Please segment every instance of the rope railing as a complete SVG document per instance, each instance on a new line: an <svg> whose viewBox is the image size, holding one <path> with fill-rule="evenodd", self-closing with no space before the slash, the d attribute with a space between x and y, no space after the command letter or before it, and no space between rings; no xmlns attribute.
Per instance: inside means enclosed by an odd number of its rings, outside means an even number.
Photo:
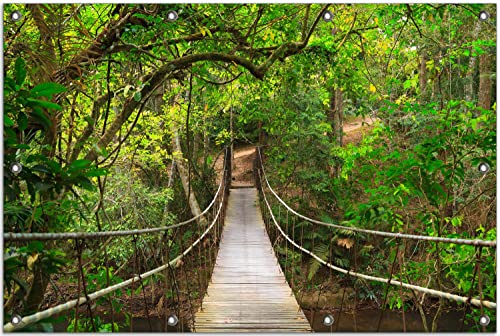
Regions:
<svg viewBox="0 0 500 336"><path fill-rule="evenodd" d="M446 243L452 243L466 245L496 247L496 241L483 240L477 239L468 239L444 237L433 236L415 235L401 233L397 233L365 229L354 227L343 226L341 225L329 223L313 219L301 214L294 210L280 198L270 185L265 172L262 162L262 158L260 148L257 148L260 164L260 169L262 170L263 176L267 186L276 199L288 210L295 215L307 221L312 223L335 228L375 235L400 239L407 239L425 241L432 241Z"/></svg>
<svg viewBox="0 0 500 336"><path fill-rule="evenodd" d="M223 178L220 185L224 184L224 191L216 214L210 226L205 230L203 234L179 255L166 264L144 273L133 277L120 283L110 286L85 296L74 299L67 302L31 315L22 317L20 322L16 324L8 323L4 325L4 332L11 332L22 328L70 309L96 299L149 277L162 271L168 268L176 268L179 264L178 262L185 256L207 235L217 222L222 211L227 193L228 185L225 183L227 179ZM227 171L224 171L224 175L227 175ZM214 198L213 204L217 198ZM218 190L217 195L220 194ZM219 185L219 190L221 189Z"/></svg>
<svg viewBox="0 0 500 336"><path fill-rule="evenodd" d="M496 309L496 303L490 301L467 297L432 289L406 283L396 280L372 276L349 270L338 267L322 259L312 252L299 245L285 233L277 222L264 191L262 189L262 195L274 224L284 238L294 246L303 252L309 255L323 265L341 273L348 275L353 276L367 280L380 282L413 290L430 295L447 299L463 303L469 303L478 307L484 307L492 309ZM263 178L267 181L266 177Z"/></svg>
<svg viewBox="0 0 500 336"><path fill-rule="evenodd" d="M122 236L140 235L166 231L167 230L183 226L192 222L198 219L207 213L211 209L215 202L225 181L225 179L221 179L215 196L205 210L196 216L188 220L175 224L167 226L151 228L130 230L103 231L97 232L75 232L53 233L21 233L7 232L3 234L4 241L26 241L37 240L41 241L69 239L87 239L104 238Z"/></svg>

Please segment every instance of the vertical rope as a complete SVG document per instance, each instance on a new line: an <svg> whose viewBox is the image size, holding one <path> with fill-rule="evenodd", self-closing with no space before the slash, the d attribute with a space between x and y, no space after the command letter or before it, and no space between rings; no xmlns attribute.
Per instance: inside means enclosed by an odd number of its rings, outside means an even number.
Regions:
<svg viewBox="0 0 500 336"><path fill-rule="evenodd" d="M313 225L312 238L312 247L311 251L314 251L315 247L315 243L316 227L317 226ZM311 325L314 325L314 309L312 309L311 312ZM319 303L319 294L318 297L315 308L317 308L317 304ZM314 286L314 275L311 279L312 280ZM319 269L318 270L319 272ZM320 291L321 293L321 290Z"/></svg>
<svg viewBox="0 0 500 336"><path fill-rule="evenodd" d="M482 317L484 315L483 298L482 284L481 277L481 269L480 265L481 253L481 247L479 251L479 252L477 272L478 282L479 293L480 307L480 311ZM482 325L482 331L485 332L486 332L486 326Z"/></svg>
<svg viewBox="0 0 500 336"><path fill-rule="evenodd" d="M333 246L334 234L333 231L330 239L329 242L329 260L330 264L333 264ZM329 270L329 283L332 283L332 268L328 268Z"/></svg>
<svg viewBox="0 0 500 336"><path fill-rule="evenodd" d="M333 255L332 251L333 247L333 237L334 239L333 232L332 233L331 237L329 240L329 258L328 260L330 264L333 264ZM328 281L329 284L333 283L332 280L332 270L333 269L329 268L329 272ZM330 332L334 331L333 330L333 322L330 326Z"/></svg>
<svg viewBox="0 0 500 336"><path fill-rule="evenodd" d="M204 296L209 294L207 293L208 285L209 275L211 271L211 266L208 266L211 264L210 255L212 246L213 236L214 234L215 233L211 232L207 235L206 240L206 244L207 248L204 248L204 270L205 268L203 281L204 291ZM203 303L203 298L202 301Z"/></svg>
<svg viewBox="0 0 500 336"><path fill-rule="evenodd" d="M354 331L357 332L357 321L356 317L357 305L357 279L354 279L353 285L354 291L354 311L353 317L354 327ZM357 272L357 264L356 241L355 241L353 245L354 263L354 271Z"/></svg>
<svg viewBox="0 0 500 336"><path fill-rule="evenodd" d="M131 285L130 305L131 314L130 319L130 332L133 332L133 321L134 315L133 308L134 290L135 280L135 276L138 274L137 269L137 260L136 256L138 250L134 249L134 253L133 270L133 274L134 276ZM132 239L135 241L135 234Z"/></svg>
<svg viewBox="0 0 500 336"><path fill-rule="evenodd" d="M198 244L198 253L199 271L195 273L197 273L198 289L198 294L199 292L198 298L203 298L201 279L201 275L203 268L203 263L202 258L201 247L202 243ZM199 224L197 225L198 229L198 237L201 237L201 229ZM201 299L201 300L200 306L202 310L203 300L203 299ZM208 243L205 239L204 244Z"/></svg>
<svg viewBox="0 0 500 336"><path fill-rule="evenodd" d="M291 290L292 288L291 294L292 296L295 289L295 265L294 260L295 262L294 253L292 253L291 270ZM295 226L296 220L295 222L295 217L292 217L292 235L294 242L295 240ZM293 244L292 247L292 252L296 251L295 250Z"/></svg>
<svg viewBox="0 0 500 336"><path fill-rule="evenodd" d="M175 310L180 326L177 326L176 332L181 331L182 333L183 329L183 323L181 323L181 301L180 290L176 275L175 274L175 270L174 268L169 266L168 268L170 272L170 281L172 284L172 290L176 289L175 290L175 292L177 300L176 302L174 301ZM180 228L176 228L173 235L172 240L176 242L178 234L180 232ZM181 242L182 238L182 236L181 238L179 234L179 239ZM174 296L172 292L172 297L175 301ZM180 250L181 249L182 251L182 248L179 243Z"/></svg>
<svg viewBox="0 0 500 336"><path fill-rule="evenodd" d="M274 254L276 258L276 262L279 267L281 268L280 257L280 252L282 241L282 237L279 233L279 229L275 227L276 231L276 246L274 249ZM281 206L282 205L278 204L278 224L281 229L283 226L281 215Z"/></svg>
<svg viewBox="0 0 500 336"><path fill-rule="evenodd" d="M175 275L175 270L171 267L169 265L168 269L170 273L170 279L172 284L172 288L175 289L175 293L177 298L177 302L174 301L174 303L176 314L179 319L180 327L179 327L178 326L176 331L179 331L179 328L180 328L182 333L183 329L183 325L180 321L180 316L181 318L180 311L180 293L179 286L177 282L177 279ZM172 297L175 301L173 293Z"/></svg>
<svg viewBox="0 0 500 336"><path fill-rule="evenodd" d="M168 265L169 275L172 290L172 294L173 304L175 311L180 323L180 291L176 276L175 275L175 269L169 266ZM176 228L172 237L172 241L176 241L176 238L179 232L179 228ZM181 322L180 328L178 325L176 332L180 329L179 328L183 329L183 325ZM174 295L174 289L175 291L175 298ZM168 325L167 323L167 327L168 329Z"/></svg>
<svg viewBox="0 0 500 336"><path fill-rule="evenodd" d="M321 284L320 283L319 290L317 298L316 303L314 310L314 312L319 311L319 302L323 288L323 285ZM311 326L314 326L314 319L315 315L313 312L311 315Z"/></svg>
<svg viewBox="0 0 500 336"><path fill-rule="evenodd" d="M392 263L390 274L387 283L386 289L382 306L381 314L380 314L377 326L377 332L380 331L381 322L386 308L386 303L389 291L390 285L390 281L392 280L394 269L397 259L399 252L399 245L398 245L394 259Z"/></svg>
<svg viewBox="0 0 500 336"><path fill-rule="evenodd" d="M87 302L87 308L90 318L91 324L93 328L93 329L96 333L97 331L96 327L94 323L92 310L91 307L91 301L88 296L83 268L82 258L83 246L84 241L82 240L83 241L76 240L77 247L78 251L78 256L79 270L81 277L82 282L82 286L84 293L85 298L86 296Z"/></svg>
<svg viewBox="0 0 500 336"><path fill-rule="evenodd" d="M189 312L191 315L191 317L194 317L193 311L193 307L191 297L191 291L189 287L189 283L186 271L186 267L184 266L185 262L182 262L178 268L179 268L179 272L184 275L185 285L187 290L186 295L188 300L189 308ZM181 246L181 251L184 251L184 247L182 242L182 238L184 237L180 237Z"/></svg>
<svg viewBox="0 0 500 336"><path fill-rule="evenodd" d="M400 295L400 299L402 303L403 327L403 332L406 332L406 324L405 307L403 297L403 291L402 282L399 291ZM403 263L402 259L402 255L405 251L406 251L406 247L405 240L403 240L403 253L398 255L399 266L399 277L402 281L403 277L403 273L402 266Z"/></svg>
<svg viewBox="0 0 500 336"><path fill-rule="evenodd" d="M142 289L144 303L148 321L149 326L151 333L153 330L153 328L151 323L148 305L147 301L143 282L140 275L142 270L138 269L140 270L135 269L135 273L138 275L139 279L139 283ZM133 235L134 251L135 258L134 265L135 263L134 268L136 268L139 264L137 249L137 235Z"/></svg>
<svg viewBox="0 0 500 336"><path fill-rule="evenodd" d="M300 239L301 243L300 246L303 246L303 240L304 228L304 224L307 224L307 222L302 222L301 229L301 235ZM304 254L300 253L300 274L302 274L303 266L303 255ZM304 285L302 283L301 289L300 287L301 294L300 298L300 302L303 302L304 289ZM300 311L300 306L299 309Z"/></svg>
<svg viewBox="0 0 500 336"><path fill-rule="evenodd" d="M336 323L336 332L338 331L342 314L343 306L345 297L346 289L346 283L344 280L343 285L343 292L342 296L341 303L338 316Z"/></svg>
<svg viewBox="0 0 500 336"><path fill-rule="evenodd" d="M79 302L81 295L81 282L79 273L79 269L77 272L78 291L77 292L77 303L75 306L74 330L74 331L78 333L78 326L79 306ZM78 239L76 239L75 242L75 250L77 255L76 256L79 261L80 259L80 255L81 253L79 247Z"/></svg>
<svg viewBox="0 0 500 336"><path fill-rule="evenodd" d="M109 218L106 213L103 202L104 193L104 189L106 181L106 176L104 177L104 181L102 181L100 176L97 177L100 196L99 200L98 209L95 213L96 223L100 232L102 229L100 223L99 212L99 208L101 209L104 215L108 220L110 222ZM115 298L115 293L111 293L107 298L107 300L111 308L110 310L111 320L111 332L115 332L115 323L113 301L114 296ZM107 246L105 244L104 251L104 257L106 273L106 287L110 287L110 280L109 259L107 250ZM108 99L108 112L109 108L110 99ZM108 96L109 94L109 81L108 84ZM105 127L104 125L103 130L104 132ZM109 68L109 61L108 66Z"/></svg>
<svg viewBox="0 0 500 336"><path fill-rule="evenodd" d="M217 224L215 226L215 247L217 248L220 235L220 229L218 221ZM218 201L217 200L214 204L212 211L212 218L215 218L215 213L216 203L218 203ZM216 256L216 249L213 249L212 252L213 254L212 259L215 260Z"/></svg>
<svg viewBox="0 0 500 336"><path fill-rule="evenodd" d="M164 303L162 308L164 309L164 331L168 333L168 308L169 278L169 268L164 269L164 298L163 296ZM165 247L164 249L166 257L166 262L164 259L164 264L170 261L170 247L168 235L168 230L166 230L164 235L165 243ZM173 294L173 290L172 288L172 292Z"/></svg>
<svg viewBox="0 0 500 336"><path fill-rule="evenodd" d="M288 274L287 270L288 268L288 241L289 240L285 239L285 280L287 280ZM288 211L286 211L286 227L285 229L287 234L289 234L288 227L288 219L289 221Z"/></svg>

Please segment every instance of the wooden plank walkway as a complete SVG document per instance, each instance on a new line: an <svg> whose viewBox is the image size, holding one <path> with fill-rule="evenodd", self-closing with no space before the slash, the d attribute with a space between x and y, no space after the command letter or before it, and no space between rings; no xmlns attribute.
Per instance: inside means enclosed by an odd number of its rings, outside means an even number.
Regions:
<svg viewBox="0 0 500 336"><path fill-rule="evenodd" d="M212 278L201 308L195 316L195 332L310 332L311 328L304 314L300 308L284 276L275 256L263 222L258 201L258 194L256 188L243 188L239 189L231 189L227 207L227 213L220 246Z"/></svg>

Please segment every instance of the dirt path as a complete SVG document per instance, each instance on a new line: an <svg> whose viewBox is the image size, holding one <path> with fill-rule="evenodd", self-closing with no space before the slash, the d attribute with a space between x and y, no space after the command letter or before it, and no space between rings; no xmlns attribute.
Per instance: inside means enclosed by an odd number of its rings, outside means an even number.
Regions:
<svg viewBox="0 0 500 336"><path fill-rule="evenodd" d="M256 154L254 145L246 145L246 146L235 148L234 153L234 162L232 174L232 187L245 187L254 186L253 169L253 162Z"/></svg>
<svg viewBox="0 0 500 336"><path fill-rule="evenodd" d="M235 146L234 151L234 162L232 174L232 187L245 187L254 186L253 173L253 162L255 158L255 145L245 145L243 146ZM357 117L349 121L345 121L343 129L344 131L344 144L351 143L356 144L360 142L365 132L370 129L376 120L369 117L361 118L363 117ZM216 170L220 172L222 168L222 163L223 157L221 156L215 166Z"/></svg>
<svg viewBox="0 0 500 336"><path fill-rule="evenodd" d="M355 145L360 143L364 134L373 127L373 125L377 120L376 118L366 117L357 117L352 120L347 122L347 121L344 122L343 129L344 132L343 143L345 145L350 143Z"/></svg>

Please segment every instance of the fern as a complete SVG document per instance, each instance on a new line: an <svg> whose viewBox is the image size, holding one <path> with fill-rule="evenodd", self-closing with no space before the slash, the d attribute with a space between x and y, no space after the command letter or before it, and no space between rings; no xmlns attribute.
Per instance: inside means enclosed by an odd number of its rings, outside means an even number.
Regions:
<svg viewBox="0 0 500 336"><path fill-rule="evenodd" d="M323 260L329 255L329 246L328 244L320 243L314 247L313 252L318 257ZM321 265L319 261L318 261L314 258L312 258L309 264L309 269L308 280L312 279L319 269Z"/></svg>

